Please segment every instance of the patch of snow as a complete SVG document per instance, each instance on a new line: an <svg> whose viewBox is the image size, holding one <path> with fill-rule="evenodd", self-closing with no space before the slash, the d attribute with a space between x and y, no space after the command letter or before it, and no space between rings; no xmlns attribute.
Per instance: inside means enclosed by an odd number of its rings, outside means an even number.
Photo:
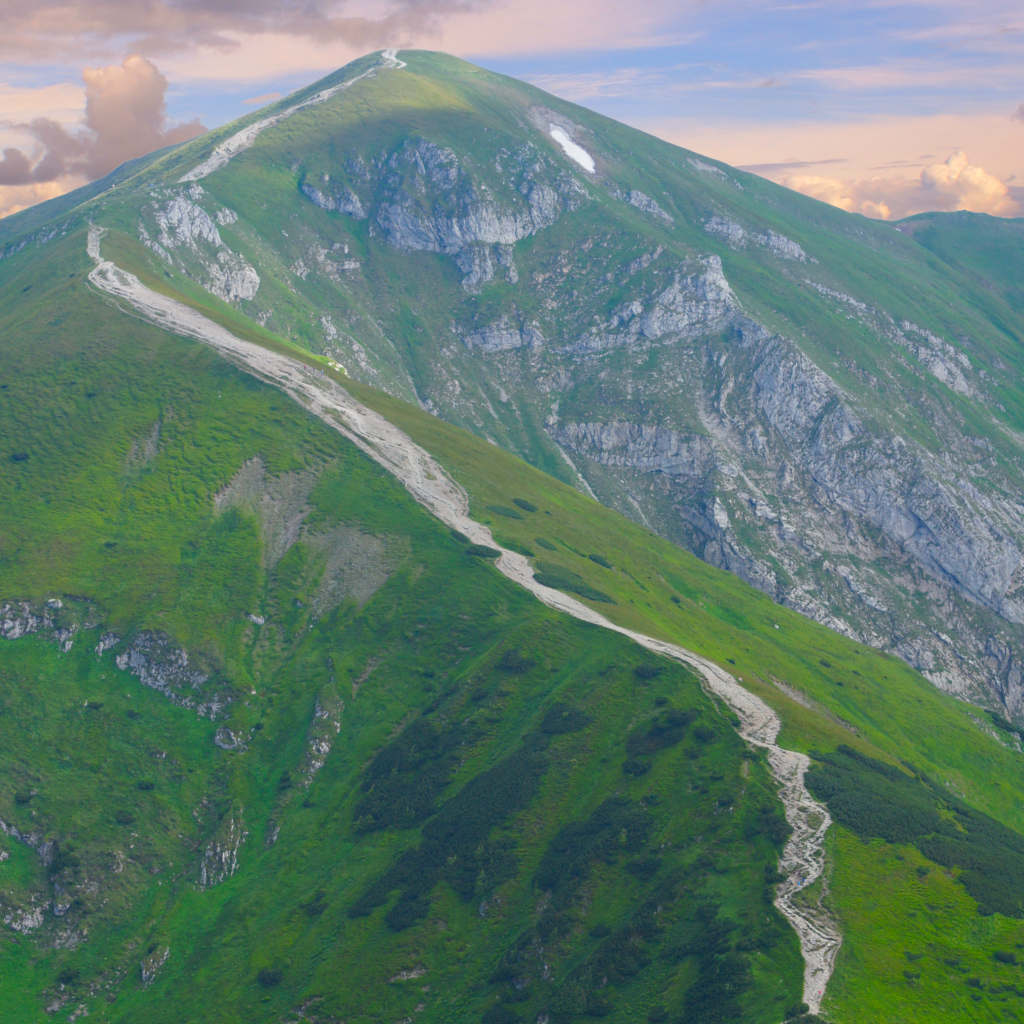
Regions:
<svg viewBox="0 0 1024 1024"><path fill-rule="evenodd" d="M562 128L551 124L549 131L551 136L563 150L567 156L589 173L594 175L596 168L595 162L589 153L570 138Z"/></svg>

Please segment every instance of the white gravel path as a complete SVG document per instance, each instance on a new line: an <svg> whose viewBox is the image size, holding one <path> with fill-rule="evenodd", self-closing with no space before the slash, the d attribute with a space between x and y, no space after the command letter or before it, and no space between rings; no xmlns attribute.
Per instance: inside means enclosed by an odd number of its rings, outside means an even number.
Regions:
<svg viewBox="0 0 1024 1024"><path fill-rule="evenodd" d="M140 317L173 333L202 341L253 375L273 384L345 436L396 477L416 499L445 524L462 532L473 542L498 548L488 528L469 518L469 498L430 455L384 417L360 404L339 384L295 358L273 352L239 338L186 305L147 289L135 276L102 259L99 248L103 230L93 227L89 232L87 251L97 264L88 276L91 283L108 295L127 304ZM831 820L825 807L814 800L804 786L804 773L810 763L806 755L778 747L775 741L782 723L769 705L742 687L731 674L689 650L618 626L576 599L537 583L527 557L504 549L495 564L505 576L532 592L545 604L581 620L623 634L645 648L693 667L704 677L706 688L727 704L740 720L739 732L747 742L765 751L792 831L778 866L788 880L779 884L775 904L798 932L805 964L804 1001L817 1013L842 940L836 925L820 905L810 910L793 903L793 896L820 878L824 865L824 842Z"/></svg>

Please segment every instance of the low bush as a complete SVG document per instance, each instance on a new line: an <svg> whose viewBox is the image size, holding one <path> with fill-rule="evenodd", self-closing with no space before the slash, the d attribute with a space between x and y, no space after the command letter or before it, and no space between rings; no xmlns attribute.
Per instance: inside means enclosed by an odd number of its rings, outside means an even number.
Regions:
<svg viewBox="0 0 1024 1024"><path fill-rule="evenodd" d="M489 842L489 832L511 814L525 807L534 795L548 764L542 743L528 737L522 746L490 769L474 777L423 826L420 845L404 852L350 907L348 917L365 916L384 903L396 888L404 894L384 918L390 928L397 931L407 928L429 913L429 892L444 878L464 901L479 894L479 888L490 889L514 874L517 867L510 843Z"/></svg>
<svg viewBox="0 0 1024 1024"><path fill-rule="evenodd" d="M280 984L283 979L283 973L280 969L262 968L257 973L257 980L260 985L267 988Z"/></svg>
<svg viewBox="0 0 1024 1024"><path fill-rule="evenodd" d="M535 579L543 586L576 594L589 600L600 603L616 604L613 598L592 587L576 574L560 566L538 560L535 564Z"/></svg>
<svg viewBox="0 0 1024 1024"><path fill-rule="evenodd" d="M505 671L519 673L528 671L534 664L534 660L524 655L516 648L509 648L503 654L498 664L501 669Z"/></svg>
<svg viewBox="0 0 1024 1024"><path fill-rule="evenodd" d="M521 520L525 518L517 509L499 505L488 505L487 509L497 515L507 518Z"/></svg>
<svg viewBox="0 0 1024 1024"><path fill-rule="evenodd" d="M652 663L644 663L634 667L634 674L637 678L647 681L656 678L664 672L665 666Z"/></svg>
<svg viewBox="0 0 1024 1024"><path fill-rule="evenodd" d="M473 543L467 546L465 550L467 555L486 558L496 558L500 556L501 552L497 549L486 545Z"/></svg>
<svg viewBox="0 0 1024 1024"><path fill-rule="evenodd" d="M882 839L891 843L913 843L926 858L947 868L960 868L958 880L975 900L981 914L997 912L1019 919L1024 917L1024 838L994 819L974 809L923 775L915 779L894 767L867 757L844 745L833 753L818 756L818 761L806 774L806 784L813 795L826 802L835 820L862 837ZM944 810L952 812L953 820L939 813Z"/></svg>
<svg viewBox="0 0 1024 1024"><path fill-rule="evenodd" d="M553 551L557 551L557 546L544 538L536 537L535 542L537 545L546 550Z"/></svg>
<svg viewBox="0 0 1024 1024"><path fill-rule="evenodd" d="M627 739L626 745L627 753L633 757L652 754L676 745L684 738L686 727L696 719L697 713L691 709L684 711L673 710L658 716L652 723L648 731L644 733L632 732Z"/></svg>
<svg viewBox="0 0 1024 1024"><path fill-rule="evenodd" d="M589 554L589 560L605 568L609 569L613 568L612 564L603 556L598 554Z"/></svg>
<svg viewBox="0 0 1024 1024"><path fill-rule="evenodd" d="M514 498L513 503L521 509L528 512L534 513L538 511L537 507L527 500L520 498Z"/></svg>
<svg viewBox="0 0 1024 1024"><path fill-rule="evenodd" d="M581 730L593 721L593 715L561 702L553 705L546 713L539 727L539 732L550 735L555 735L569 733Z"/></svg>

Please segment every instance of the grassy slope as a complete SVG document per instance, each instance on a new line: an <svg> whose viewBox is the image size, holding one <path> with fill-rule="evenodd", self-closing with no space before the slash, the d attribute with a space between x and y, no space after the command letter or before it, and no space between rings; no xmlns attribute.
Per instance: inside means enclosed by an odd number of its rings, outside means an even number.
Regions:
<svg viewBox="0 0 1024 1024"><path fill-rule="evenodd" d="M486 442L381 393L341 378L358 398L388 416L443 461L471 494L474 515L492 525L498 536L580 575L589 585L614 597L616 604L594 606L617 622L681 643L728 666L778 710L784 722L782 741L796 748L829 750L844 742L891 761L909 760L932 773L966 798L1017 829L1022 829L1020 756L979 728L963 705L943 695L900 661L853 643L782 608L727 573L716 570ZM889 951L890 971L868 968L858 951L871 943L879 921L860 914L859 890L871 886L876 864L853 844L836 845L836 877L849 880L836 886L832 899L849 941L842 953L831 1005L841 1020L864 1000L905 1005L908 1020L925 1019L943 1003L945 988L914 985L903 976L896 952ZM991 935L971 924L977 916L970 899L953 904L960 955L985 960L1010 935L1024 941L1024 928L1007 920ZM226 307L211 302L205 308L218 320L254 341L288 349ZM920 938L918 924L887 901L888 927L910 945ZM490 506L510 507L517 496L538 507L536 514L520 510L521 520L493 513ZM963 1004L964 1019L983 1019L992 1007L984 995L980 1004L969 998ZM774 679L796 689L814 704L812 711L773 686ZM595 553L613 564L611 571L589 559ZM537 544L537 537L556 545L554 553ZM129 256L127 240L119 253Z"/></svg>
<svg viewBox="0 0 1024 1024"><path fill-rule="evenodd" d="M41 257L18 257L0 279L0 428L6 469L0 480L0 595L39 601L59 593L84 626L69 654L40 636L4 642L0 671L0 819L59 841L59 880L74 902L30 939L7 932L0 984L6 1020L46 1020L43 1005L67 996L65 1014L83 1003L94 1019L117 1021L279 1020L310 999L322 1016L400 1019L423 1003L421 1021L473 1020L518 990L494 972L505 961L532 985L508 1013L532 1020L540 1010L589 998L611 1002L616 1020L643 1020L652 1004L680 1012L707 964L735 962L712 951L707 962L684 948L712 917L733 922L727 937L751 972L740 997L745 1020L771 1022L799 995L801 969L795 937L770 905L765 871L779 848L763 825L777 813L766 765L753 759L686 669L670 665L654 679L638 680L632 668L650 661L625 640L550 612L463 548L378 468L320 422L201 348L127 317L84 284L83 238L77 233ZM416 826L356 833L351 826L367 761L421 714L465 733L441 799L463 800L465 783L508 761L528 738L543 759L535 794L490 833L514 852L515 865L483 870L465 899L443 881L430 890L428 917L408 930L391 931L379 909L366 919L347 916L356 898L421 836ZM238 511L214 518L210 498L255 454L271 473L319 473L307 520L315 531L347 523L382 539L397 553L393 574L365 607L349 600L317 621L308 610L320 570L311 547L301 542L264 574L256 521ZM234 695L227 724L248 738L245 752L223 752L212 743L218 724L172 704L92 651L107 627L127 636L144 627L169 631ZM615 830L539 917L533 878L561 825L585 822L613 794L627 802L638 839ZM49 872L26 845L4 838L0 888L5 909L51 896ZM332 676L345 706L334 751L308 791L301 784L308 727ZM647 774L624 775L625 740L671 709L695 711L699 719L675 745L646 757ZM235 819L247 830L235 876L204 892L196 887L198 856ZM570 734L536 735L554 700L585 709L592 718ZM520 943L528 955L539 926L552 981L538 981L540 961L507 959ZM161 419L159 454L147 465L131 463L132 441L144 441ZM139 961L168 947L170 956L150 988L140 984ZM598 997L594 971L620 970ZM423 980L390 982L400 971L420 967ZM270 620L257 630L243 616L257 608ZM625 869L653 857L654 877ZM710 1021L721 993L704 993ZM484 794L500 806L504 790Z"/></svg>

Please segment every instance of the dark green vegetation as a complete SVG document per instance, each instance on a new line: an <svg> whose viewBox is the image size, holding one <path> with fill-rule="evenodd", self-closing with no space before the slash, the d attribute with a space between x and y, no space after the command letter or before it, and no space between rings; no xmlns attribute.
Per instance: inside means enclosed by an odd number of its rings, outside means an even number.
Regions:
<svg viewBox="0 0 1024 1024"><path fill-rule="evenodd" d="M80 283L83 238L74 234L33 267L34 305L3 304L0 434L11 450L28 454L0 477L0 592L42 614L47 599L62 600L43 628L0 645L0 817L11 834L0 837L4 944L0 989L5 1021L43 1021L55 1000L65 1015L84 1004L92 1019L118 1021L279 1020L306 1004L323 1018L375 1017L451 1021L571 1019L582 1008L643 1022L651 1006L702 1007L703 1019L773 1021L800 995L801 965L795 936L771 904L770 878L782 837L761 825L777 806L765 762L754 759L690 672L673 663L642 679L634 669L652 663L627 640L554 614L495 572L352 446L291 402L202 349L127 317ZM143 651L151 667L172 675L179 648L205 681L192 687L117 668L119 655ZM700 987L706 960L737 976L716 1001ZM710 922L725 939L711 952L685 948ZM636 755L650 763L642 777L623 776L622 764ZM280 542L279 524L297 513L292 546ZM80 316L92 324L88 335L54 326ZM340 562L355 557L362 576L346 575Z"/></svg>
<svg viewBox="0 0 1024 1024"><path fill-rule="evenodd" d="M892 844L914 843L925 858L956 872L959 881L976 901L981 914L999 913L1013 918L1024 918L1024 838L988 816L973 809L925 776L906 771L866 757L844 745L835 752L821 756L820 762L807 774L806 781L811 793L826 803L836 821L864 838L880 838Z"/></svg>

